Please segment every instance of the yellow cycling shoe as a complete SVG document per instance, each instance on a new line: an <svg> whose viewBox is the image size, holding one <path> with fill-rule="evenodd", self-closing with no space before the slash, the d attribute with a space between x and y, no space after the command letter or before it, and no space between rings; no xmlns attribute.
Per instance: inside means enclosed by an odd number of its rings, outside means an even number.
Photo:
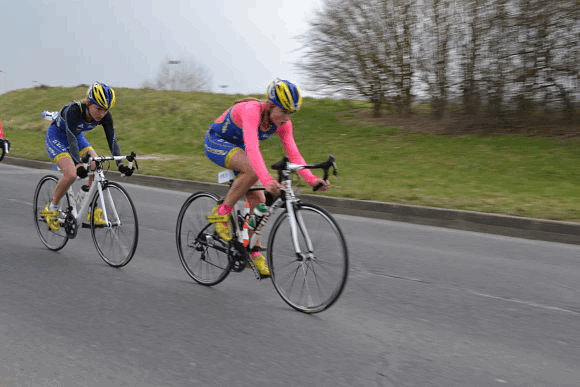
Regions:
<svg viewBox="0 0 580 387"><path fill-rule="evenodd" d="M101 226L105 225L105 222L102 209L98 208L97 207L94 211L94 222L95 226ZM90 220L90 215L88 212L86 218L85 222L90 224L91 218Z"/></svg>
<svg viewBox="0 0 580 387"><path fill-rule="evenodd" d="M229 215L218 215L218 209L220 205L219 204L212 209L212 215L206 216L207 220L211 223L215 223L215 231L220 238L227 242L228 241L232 240L232 233L231 226L229 220Z"/></svg>
<svg viewBox="0 0 580 387"><path fill-rule="evenodd" d="M270 270L267 264L266 258L261 254L251 258L258 271L262 277L269 277L270 275Z"/></svg>
<svg viewBox="0 0 580 387"><path fill-rule="evenodd" d="M47 204L44 209L40 211L40 215L45 218L45 220L48 225L50 229L56 231L60 229L60 225L58 219L58 209L50 210L49 208L49 204Z"/></svg>

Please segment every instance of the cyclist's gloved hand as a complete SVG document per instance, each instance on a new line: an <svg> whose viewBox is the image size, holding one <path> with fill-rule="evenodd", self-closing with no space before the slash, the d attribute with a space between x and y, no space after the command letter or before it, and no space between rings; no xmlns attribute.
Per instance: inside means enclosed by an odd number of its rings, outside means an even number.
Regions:
<svg viewBox="0 0 580 387"><path fill-rule="evenodd" d="M81 165L82 166L78 166L76 170L77 176L82 179L87 177L88 175L88 171L85 167Z"/></svg>
<svg viewBox="0 0 580 387"><path fill-rule="evenodd" d="M126 176L130 176L132 175L134 170L133 169L121 164L122 165L119 165L118 169L120 173L125 175Z"/></svg>
<svg viewBox="0 0 580 387"><path fill-rule="evenodd" d="M319 178L311 184L310 184L313 188L314 191L325 191L330 187L330 183L328 181Z"/></svg>

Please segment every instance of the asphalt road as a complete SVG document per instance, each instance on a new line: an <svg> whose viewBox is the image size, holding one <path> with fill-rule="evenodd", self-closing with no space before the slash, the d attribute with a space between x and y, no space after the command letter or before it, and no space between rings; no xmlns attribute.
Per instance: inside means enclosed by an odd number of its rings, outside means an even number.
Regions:
<svg viewBox="0 0 580 387"><path fill-rule="evenodd" d="M269 280L256 281L250 272L235 273L212 289L194 284L181 268L175 246L175 220L186 193L124 183L137 206L140 223L140 241L134 260L122 269L113 269L99 259L87 229L58 253L47 250L38 239L32 220L32 197L36 182L49 171L0 164L0 387L25 386L499 386L580 386L580 246L523 239L344 215L336 216L347 237L352 266L347 286L340 300L330 310L311 316L294 311L279 298Z"/></svg>

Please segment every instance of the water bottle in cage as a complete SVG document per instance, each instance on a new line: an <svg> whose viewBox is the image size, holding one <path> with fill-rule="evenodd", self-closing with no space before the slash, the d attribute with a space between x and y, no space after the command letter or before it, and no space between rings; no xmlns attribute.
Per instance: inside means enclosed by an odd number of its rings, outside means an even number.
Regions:
<svg viewBox="0 0 580 387"><path fill-rule="evenodd" d="M243 210L241 212L241 220L240 218L241 223L240 228L241 226L241 236L242 242L244 246L248 246L249 242L249 221L251 216L249 203L245 200L245 205Z"/></svg>
<svg viewBox="0 0 580 387"><path fill-rule="evenodd" d="M261 203L255 206L253 213L248 221L248 224L251 229L253 229L257 228L265 214L269 211L266 205L262 203Z"/></svg>
<svg viewBox="0 0 580 387"><path fill-rule="evenodd" d="M78 203L81 203L87 194L90 189L90 185L89 184L85 184L83 185L82 185L75 199Z"/></svg>

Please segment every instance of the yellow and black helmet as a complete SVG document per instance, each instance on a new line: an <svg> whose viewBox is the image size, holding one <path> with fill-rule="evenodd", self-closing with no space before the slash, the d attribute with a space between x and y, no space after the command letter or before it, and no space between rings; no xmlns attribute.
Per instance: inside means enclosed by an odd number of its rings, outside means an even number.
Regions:
<svg viewBox="0 0 580 387"><path fill-rule="evenodd" d="M87 91L87 96L90 101L107 110L113 108L116 102L115 91L110 87L104 84L99 82L95 82Z"/></svg>
<svg viewBox="0 0 580 387"><path fill-rule="evenodd" d="M267 94L268 100L287 111L294 112L298 111L301 107L303 101L300 89L290 82L285 80L276 79L269 84L267 90Z"/></svg>

